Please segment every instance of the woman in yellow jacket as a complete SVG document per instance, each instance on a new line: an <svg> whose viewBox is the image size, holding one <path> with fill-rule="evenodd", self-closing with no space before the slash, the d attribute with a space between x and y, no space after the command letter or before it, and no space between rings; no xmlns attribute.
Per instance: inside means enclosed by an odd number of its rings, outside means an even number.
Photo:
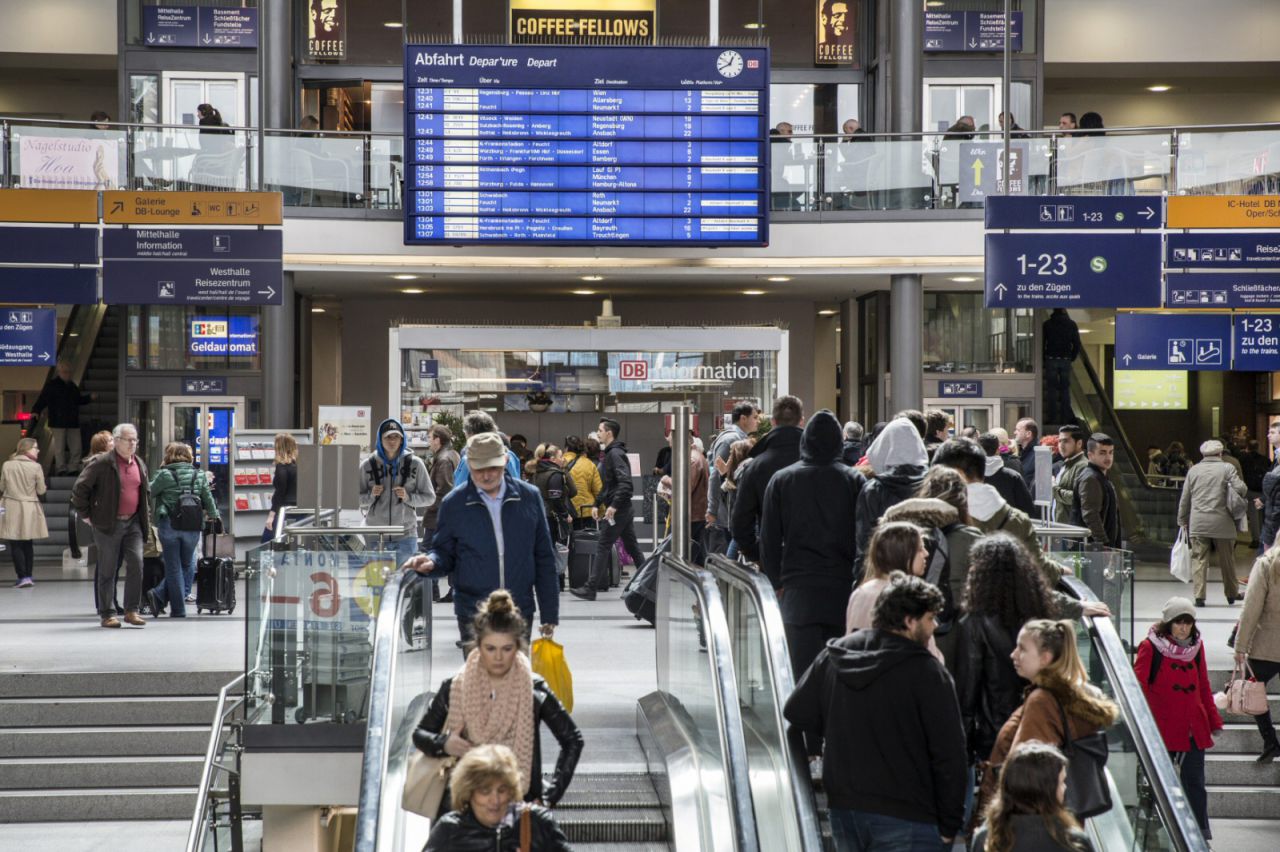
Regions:
<svg viewBox="0 0 1280 852"><path fill-rule="evenodd" d="M585 444L579 436L568 436L565 440L565 451L563 455L563 468L566 474L570 475L578 491L572 499L573 515L573 526L574 530L583 528L591 518L591 510L604 486L596 462L585 451Z"/></svg>

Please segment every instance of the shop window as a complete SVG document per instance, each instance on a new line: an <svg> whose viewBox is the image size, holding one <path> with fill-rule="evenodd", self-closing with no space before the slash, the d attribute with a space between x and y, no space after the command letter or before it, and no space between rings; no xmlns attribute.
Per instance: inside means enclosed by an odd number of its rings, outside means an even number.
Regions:
<svg viewBox="0 0 1280 852"><path fill-rule="evenodd" d="M129 370L160 371L252 371L261 369L261 311L256 308L219 308L207 306L135 306L129 306L126 322L126 363Z"/></svg>
<svg viewBox="0 0 1280 852"><path fill-rule="evenodd" d="M951 373L988 372L1030 372L1032 368L1032 346L1034 342L1033 315L1029 309L986 309L983 305L983 293L926 293L924 302L923 363L925 371Z"/></svg>
<svg viewBox="0 0 1280 852"><path fill-rule="evenodd" d="M135 123L146 124L160 124L160 75L150 74L130 74L130 99L128 120Z"/></svg>

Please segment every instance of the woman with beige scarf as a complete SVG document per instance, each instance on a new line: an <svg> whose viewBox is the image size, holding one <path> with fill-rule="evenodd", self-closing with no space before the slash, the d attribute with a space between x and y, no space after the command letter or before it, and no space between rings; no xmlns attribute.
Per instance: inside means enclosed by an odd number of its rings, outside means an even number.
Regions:
<svg viewBox="0 0 1280 852"><path fill-rule="evenodd" d="M551 808L560 800L572 777L584 743L579 729L541 677L533 674L527 654L526 623L507 590L495 590L480 607L472 626L475 644L459 672L442 683L413 735L415 745L430 757L462 757L476 745L499 744L509 747L516 756L520 771L520 797L527 801L544 803ZM544 722L561 747L555 771L544 787L539 740L536 728Z"/></svg>

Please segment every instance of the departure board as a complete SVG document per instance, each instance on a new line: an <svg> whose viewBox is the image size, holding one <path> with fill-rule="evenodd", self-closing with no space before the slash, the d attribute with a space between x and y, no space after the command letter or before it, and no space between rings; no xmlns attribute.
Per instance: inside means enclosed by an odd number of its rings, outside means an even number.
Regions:
<svg viewBox="0 0 1280 852"><path fill-rule="evenodd" d="M405 56L405 244L526 244L765 245L768 237L768 51L764 48L699 48L407 45Z"/></svg>

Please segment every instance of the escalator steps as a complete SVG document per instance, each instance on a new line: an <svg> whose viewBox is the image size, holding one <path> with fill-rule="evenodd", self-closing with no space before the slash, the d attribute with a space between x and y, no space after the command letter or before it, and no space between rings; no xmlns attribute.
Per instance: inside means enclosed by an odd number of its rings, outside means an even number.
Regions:
<svg viewBox="0 0 1280 852"><path fill-rule="evenodd" d="M577 775L556 808L557 821L571 843L626 843L665 842L668 837L668 829L654 785L647 774L623 774Z"/></svg>

